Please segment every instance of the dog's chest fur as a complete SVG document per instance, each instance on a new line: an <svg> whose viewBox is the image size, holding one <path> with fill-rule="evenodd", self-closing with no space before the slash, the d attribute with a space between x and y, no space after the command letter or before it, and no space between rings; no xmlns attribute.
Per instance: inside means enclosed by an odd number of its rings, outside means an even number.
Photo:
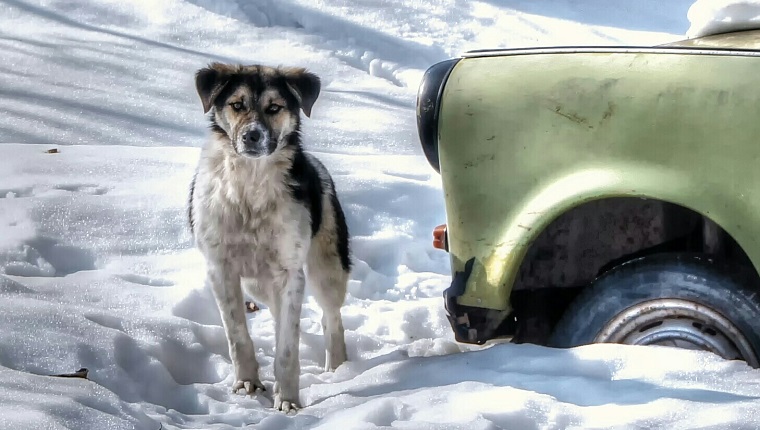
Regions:
<svg viewBox="0 0 760 430"><path fill-rule="evenodd" d="M215 250L210 254L225 259L227 264L233 261L240 265L240 273L245 277L269 278L278 277L279 273L302 266L308 249L310 236L310 223L307 209L293 198L288 182L288 167L290 160L286 153L268 160L257 160L231 156L222 151L213 149L204 155L196 177L194 206L197 222L196 240L201 249Z"/></svg>

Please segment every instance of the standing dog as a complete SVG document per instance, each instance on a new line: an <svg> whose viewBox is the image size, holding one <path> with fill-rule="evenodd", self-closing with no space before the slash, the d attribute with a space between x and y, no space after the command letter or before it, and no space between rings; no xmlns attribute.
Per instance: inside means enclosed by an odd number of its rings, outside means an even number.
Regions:
<svg viewBox="0 0 760 430"><path fill-rule="evenodd" d="M259 367L245 317L243 290L269 307L275 323L274 407L285 412L299 408L299 324L306 277L323 312L322 322L326 347L326 370L334 370L347 359L340 309L345 298L350 267L348 230L331 176L320 160L302 150L300 129L300 109L308 118L320 91L320 78L304 69L212 64L196 73L196 89L211 123L211 137L203 149L191 186L188 215L195 242L207 261L207 276L220 311L236 376L233 392L243 388L250 394L263 387L258 375Z"/></svg>

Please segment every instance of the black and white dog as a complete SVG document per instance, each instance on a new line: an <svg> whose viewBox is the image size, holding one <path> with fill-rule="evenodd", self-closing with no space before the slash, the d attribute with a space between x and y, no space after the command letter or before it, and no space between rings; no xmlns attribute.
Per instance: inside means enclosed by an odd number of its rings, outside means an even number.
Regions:
<svg viewBox="0 0 760 430"><path fill-rule="evenodd" d="M188 216L195 242L207 261L207 276L220 311L236 376L233 391L244 388L248 394L264 388L259 378L259 367L245 318L244 291L268 306L275 322L274 407L286 412L299 408L299 363L300 317L306 278L323 312L322 322L326 347L326 370L334 370L347 359L341 310L345 297L350 269L348 229L331 175L320 161L301 147L300 109L308 116L320 92L320 78L302 68L275 68L257 65L242 66L213 63L195 73L196 88L211 123L211 138L204 147L191 186Z"/></svg>

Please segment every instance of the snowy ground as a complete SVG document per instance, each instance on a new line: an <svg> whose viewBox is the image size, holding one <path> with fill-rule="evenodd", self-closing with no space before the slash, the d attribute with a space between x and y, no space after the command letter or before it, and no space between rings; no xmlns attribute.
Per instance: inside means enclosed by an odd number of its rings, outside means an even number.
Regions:
<svg viewBox="0 0 760 430"><path fill-rule="evenodd" d="M0 409L0 428L263 428L482 428L758 428L760 424L760 374L739 363L724 362L704 353L600 344L563 351L527 345L497 344L479 348L456 344L443 314L441 292L448 284L448 258L430 246L432 227L445 221L439 180L420 153L415 127L414 98L421 73L431 64L468 49L563 44L658 44L683 38L690 25L687 14L691 1L638 0L634 2L501 0L464 1L292 0L42 1L0 0L0 102ZM219 316L210 293L203 287L203 260L191 246L184 210L187 185L207 129L191 78L195 70L214 60L307 66L323 78L323 91L310 118L304 121L307 145L333 172L353 237L354 269L344 312L350 361L333 373L324 373L319 309L309 297L303 311L301 399L306 407L293 417L271 411L271 398L230 394L231 368ZM249 317L265 384L272 385L273 332L268 309ZM49 377L87 367L89 380Z"/></svg>

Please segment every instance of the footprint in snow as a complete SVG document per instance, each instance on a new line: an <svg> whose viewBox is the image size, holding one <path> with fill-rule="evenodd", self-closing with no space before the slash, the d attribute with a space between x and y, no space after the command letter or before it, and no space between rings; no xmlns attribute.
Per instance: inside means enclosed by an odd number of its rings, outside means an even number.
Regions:
<svg viewBox="0 0 760 430"><path fill-rule="evenodd" d="M124 274L122 275L118 275L116 276L128 282L142 285L160 287L169 287L174 286L174 282L170 280L165 279L161 278L155 278L147 276L136 274Z"/></svg>
<svg viewBox="0 0 760 430"><path fill-rule="evenodd" d="M109 191L107 187L101 186L94 184L60 184L53 187L54 189L86 194L95 195L104 195Z"/></svg>

